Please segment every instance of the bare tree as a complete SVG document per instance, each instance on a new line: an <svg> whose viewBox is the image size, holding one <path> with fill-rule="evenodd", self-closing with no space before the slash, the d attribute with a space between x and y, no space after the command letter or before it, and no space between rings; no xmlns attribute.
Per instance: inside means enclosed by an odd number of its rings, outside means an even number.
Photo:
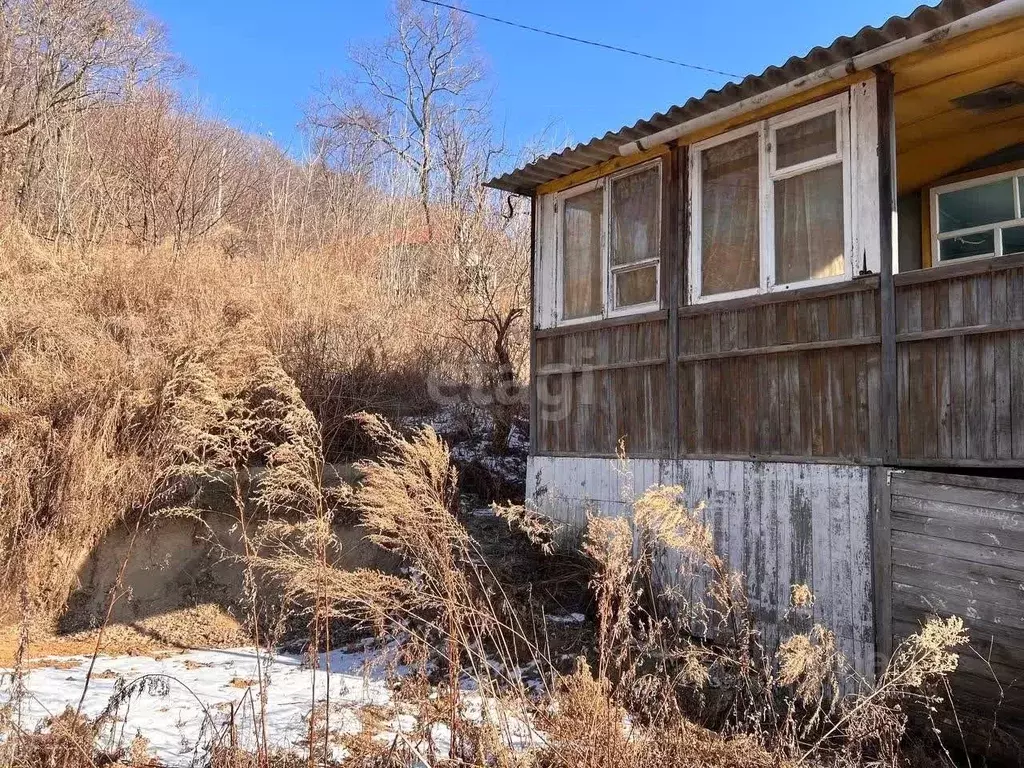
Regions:
<svg viewBox="0 0 1024 768"><path fill-rule="evenodd" d="M38 171L40 146L48 136L60 138L60 129L76 114L102 104L122 99L143 83L165 74L173 59L165 51L163 29L145 17L130 0L0 0L0 146L19 140L20 152L14 153L8 145L1 156L22 156L17 198L20 205ZM45 122L54 128L45 131Z"/></svg>
<svg viewBox="0 0 1024 768"><path fill-rule="evenodd" d="M376 45L353 49L349 55L359 75L354 83L338 77L326 86L308 111L307 120L331 148L361 146L372 158L392 158L415 175L418 193L428 231L432 229L431 207L439 139L438 130L445 122L459 121L461 113L475 108L476 89L482 78L482 69L474 45L472 29L463 14L446 9L421 10L410 0L398 0L393 11L393 34Z"/></svg>
<svg viewBox="0 0 1024 768"><path fill-rule="evenodd" d="M307 122L329 154L377 165L383 160L386 172L401 167L413 172L428 236L413 265L402 259L399 268L416 276L414 289L455 315L458 321L449 338L462 346L476 363L487 392L485 404L493 417L496 448L504 447L519 403L519 381L525 361L526 313L528 298L528 230L521 212L497 193L483 188L504 150L494 136L488 103L482 91L482 70L465 15L446 9L422 10L410 0L399 0L394 10L392 35L377 44L352 51L351 58L359 77L353 82L337 79L324 89L307 114ZM396 285L413 285L395 276L389 280Z"/></svg>

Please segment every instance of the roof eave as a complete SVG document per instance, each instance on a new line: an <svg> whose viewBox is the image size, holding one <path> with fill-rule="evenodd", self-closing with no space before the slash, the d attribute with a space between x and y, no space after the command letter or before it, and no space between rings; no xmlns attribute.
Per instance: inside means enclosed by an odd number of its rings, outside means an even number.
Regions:
<svg viewBox="0 0 1024 768"><path fill-rule="evenodd" d="M570 175L563 169L585 160L588 168L617 156L632 154L679 138L696 130L775 102L782 98L884 63L911 50L1024 14L1024 0L944 0L936 6L920 6L907 17L892 17L880 27L864 27L853 37L839 37L827 48L816 47L802 57L792 57L780 67L769 67L759 75L749 75L739 83L728 83L720 89L707 91L701 98L691 98L681 106L673 106L664 114L658 113L633 125L535 160L514 171L489 180L485 186L520 195L532 195L540 185ZM976 23L964 23L971 18Z"/></svg>

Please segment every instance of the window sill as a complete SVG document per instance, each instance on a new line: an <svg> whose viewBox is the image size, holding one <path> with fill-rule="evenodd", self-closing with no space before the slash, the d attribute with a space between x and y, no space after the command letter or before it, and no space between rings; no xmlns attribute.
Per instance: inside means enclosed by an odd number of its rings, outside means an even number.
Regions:
<svg viewBox="0 0 1024 768"><path fill-rule="evenodd" d="M578 333L598 329L666 320L668 316L668 309L659 309L653 311L628 314L621 314L611 317L597 318L583 322L579 321L562 322L555 326L547 328L535 328L534 337L539 339L553 337L570 333Z"/></svg>
<svg viewBox="0 0 1024 768"><path fill-rule="evenodd" d="M813 298L872 290L879 288L879 278L876 273L852 278L790 289L779 289L771 292L752 294L736 298L700 302L679 307L680 316L690 316L719 311L752 307L777 303L785 303Z"/></svg>
<svg viewBox="0 0 1024 768"><path fill-rule="evenodd" d="M967 276L1016 268L1024 265L1024 254L1012 254L1012 255L965 258L953 261L941 262L935 266L925 267L894 275L894 285L908 285L931 282L949 278Z"/></svg>
<svg viewBox="0 0 1024 768"><path fill-rule="evenodd" d="M660 307L659 302L646 302L648 303L629 306L617 309L610 310L606 318L613 319L625 317L632 317L656 312Z"/></svg>

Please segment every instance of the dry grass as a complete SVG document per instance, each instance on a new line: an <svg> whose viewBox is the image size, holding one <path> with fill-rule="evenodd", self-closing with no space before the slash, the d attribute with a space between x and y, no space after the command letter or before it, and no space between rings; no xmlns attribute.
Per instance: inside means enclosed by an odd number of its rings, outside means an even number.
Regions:
<svg viewBox="0 0 1024 768"><path fill-rule="evenodd" d="M0 242L0 268L8 301L0 305L0 459L12 470L0 476L0 539L4 584L22 586L8 601L24 613L14 657L25 669L29 618L59 612L84 557L114 521L158 514L202 517L203 485L221 486L244 540L246 622L260 644L270 648L279 630L261 605L269 577L284 608L309 620L310 656L329 649L332 622L355 622L403 643L401 703L417 711L417 730L388 745L362 737L347 741L351 765L464 764L638 768L654 765L759 766L809 762L857 765L897 762L908 708L933 703L932 687L953 669L963 630L955 621L934 622L900 649L878 682L844 695L836 684L846 667L827 628L815 626L784 639L777 655L764 647L747 603L743 579L719 557L701 511L681 504L681 488L655 488L632 499L632 515L622 518L589 517L582 550L590 565L597 629L595 648L567 675L548 656L537 606L517 600L490 570L459 514L457 474L447 447L429 427L403 436L377 415L334 420L338 391L322 383L341 376L364 391L362 405L386 391L403 398L404 374L389 380L387 371L420 371L440 352L411 330L429 327L423 307L388 305L352 277L354 265L304 257L270 262L230 260L213 251L182 255L105 251L51 253L9 228ZM66 768L136 760L142 749L97 756L92 744L100 726L72 712L27 735L4 713L6 764ZM340 568L332 520L340 503L356 507L371 539L406 562L406 575ZM355 489L325 487L323 467L342 432L376 446L378 458L361 464L362 483ZM273 754L258 722L254 755L235 748L230 732L218 741L209 761L216 766L295 764L294 756ZM329 707L319 716L314 707L308 720L306 765L326 761L330 745ZM550 551L558 533L530 510L509 510L503 516ZM510 750L506 737L512 718L533 723L544 732L544 743L524 751ZM500 706L482 719L466 715L466 683ZM679 555L673 590L654 578L670 549ZM525 691L517 670L529 664L540 673L540 690ZM435 753L431 728L441 724L451 736L447 754ZM800 585L793 589L794 608L807 609L814 596ZM258 672L252 696L265 697L263 673ZM116 586L110 601L125 597L124 585ZM263 466L258 484L249 469Z"/></svg>
<svg viewBox="0 0 1024 768"><path fill-rule="evenodd" d="M285 505L293 518L270 521L253 545L251 567L281 582L292 608L308 612L314 642L339 617L364 622L403 646L404 677L394 706L417 713L415 729L383 740L372 735L398 711L363 711L364 732L342 739L350 766L487 765L508 768L645 768L660 764L714 768L807 765L897 765L909 710L934 703L934 686L956 667L954 648L967 640L958 619L933 621L899 648L879 681L842 694L835 683L845 664L828 629L816 626L785 639L775 656L763 648L742 596L742 580L720 561L698 511L682 506L680 488L655 488L640 496L631 518L589 518L583 548L592 565L598 636L592 657L579 659L575 671L561 674L545 655L543 642L523 628L529 623L484 565L455 505L456 476L447 447L428 427L403 437L377 416L360 419L381 446L380 459L362 465L365 481L352 495L374 540L401 555L410 568L405 576L343 571L332 562L331 507L317 473L321 455L314 422L278 368L250 367L265 385L237 433L193 431L188 442L177 442L182 467L202 468L196 446L204 446L218 473L255 445L268 454L271 479L258 497L266 510ZM70 768L133 758L131 749L104 757L88 751L100 724L68 715L35 734L14 733L6 748L10 764ZM667 545L684 548L678 579L700 576L705 598L675 614L664 612L678 595L657 585L652 566ZM208 764L215 767L299 765L298 755L273 753L258 735L255 753L237 748L233 722L213 745ZM304 765L327 764L333 742L327 706L318 703L308 717ZM712 686L724 693L732 713L717 732L699 724ZM512 749L507 738L512 720L531 723L539 738L531 748ZM528 693L511 672L529 660L542 672L542 689ZM480 718L467 714L465 682L491 701ZM448 728L450 748L439 754L434 735L437 726ZM805 588L793 590L794 605L809 605L814 598ZM238 682L262 690L262 679Z"/></svg>
<svg viewBox="0 0 1024 768"><path fill-rule="evenodd" d="M408 664L416 681L403 688L405 700L418 706L418 729L400 749L385 750L377 740L352 739L353 764L442 764L445 758L477 764L522 766L610 766L630 768L654 765L751 766L814 764L854 765L897 764L908 710L935 703L935 685L956 667L954 648L965 641L961 623L935 620L898 650L888 670L876 681L841 692L838 681L850 671L829 629L818 625L785 639L776 653L764 647L747 607L742 578L720 559L700 511L683 506L681 487L653 488L636 499L630 518L589 517L582 548L591 563L598 632L593 655L568 674L558 672L538 638L523 631L526 621L476 555L476 547L455 510L455 478L447 448L428 428L403 438L378 417L363 417L364 425L382 446L381 458L362 467L367 479L353 497L374 540L401 555L411 568L407 578L368 572L344 574L302 547L287 546L259 563L284 581L293 597L310 605L321 595L330 615L369 621L387 636L409 638ZM510 750L499 723L466 719L459 682L467 679L499 704L504 716L524 717L543 733L542 744L526 751ZM682 555L676 583L696 579L701 588L690 604L655 581L653 565L670 546ZM527 695L506 672L529 660L543 672L544 691ZM505 517L549 547L552 532L532 513L514 509ZM702 726L712 692L727 705L719 733ZM430 726L440 722L450 728L452 747L446 756L433 753ZM814 597L804 586L793 589L794 609L811 605Z"/></svg>
<svg viewBox="0 0 1024 768"><path fill-rule="evenodd" d="M297 256L275 260L228 259L212 247L187 254L114 248L52 251L12 224L0 232L0 466L0 558L3 585L23 584L36 613L51 615L62 608L85 556L114 521L155 507L169 440L168 383L216 363L225 397L243 371L229 372L234 361L213 353L244 335L246 344L266 349L298 389L320 427L328 456L356 448L360 433L346 418L364 408L426 407L426 375L456 375L460 356L446 349L439 330L445 319L413 299L400 303L374 291L375 280L360 278L373 266L361 254Z"/></svg>

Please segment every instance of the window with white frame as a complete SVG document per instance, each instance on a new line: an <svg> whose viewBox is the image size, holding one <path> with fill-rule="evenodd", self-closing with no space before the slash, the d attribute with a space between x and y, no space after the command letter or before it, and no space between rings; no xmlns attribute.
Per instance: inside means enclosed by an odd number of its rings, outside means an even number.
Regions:
<svg viewBox="0 0 1024 768"><path fill-rule="evenodd" d="M847 94L843 94L693 145L691 156L691 183L690 294L693 302L717 300L845 279L852 275L851 240L850 161Z"/></svg>
<svg viewBox="0 0 1024 768"><path fill-rule="evenodd" d="M577 321L658 308L660 292L661 204L661 162L655 161L571 189L558 196L559 218L559 252L561 256L560 317L562 321Z"/></svg>
<svg viewBox="0 0 1024 768"><path fill-rule="evenodd" d="M933 240L932 249L936 262L961 259L1024 253L1024 168L936 187L931 190L931 207Z"/></svg>

